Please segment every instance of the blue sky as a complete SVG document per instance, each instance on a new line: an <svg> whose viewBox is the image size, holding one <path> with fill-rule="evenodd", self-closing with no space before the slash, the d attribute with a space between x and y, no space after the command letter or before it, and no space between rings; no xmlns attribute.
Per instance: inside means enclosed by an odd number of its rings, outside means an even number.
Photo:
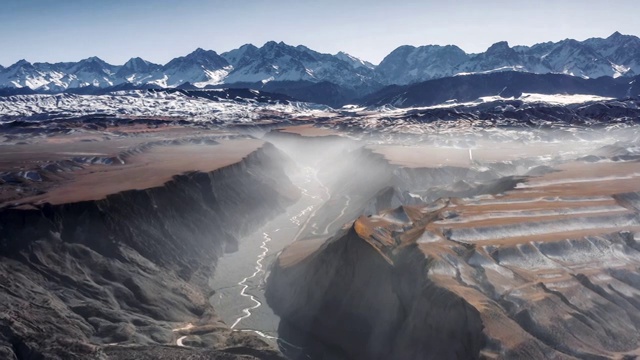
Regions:
<svg viewBox="0 0 640 360"><path fill-rule="evenodd" d="M303 44L322 52L335 53L341 50L377 64L388 53L400 45L454 44L469 52L482 52L494 42L506 39L512 45L529 45L539 42L569 38L581 40L594 36L605 37L617 30L625 34L640 35L640 22L637 18L638 0L601 1L597 0L552 0L528 1L520 0L396 1L348 0L174 0L1 0L0 20L0 64L7 66L22 58L32 61L74 61L94 55L114 64L123 64L129 57L138 56L157 63L165 63L173 57L184 55L199 47L224 52L249 42L259 46L270 40L283 41L292 45Z"/></svg>

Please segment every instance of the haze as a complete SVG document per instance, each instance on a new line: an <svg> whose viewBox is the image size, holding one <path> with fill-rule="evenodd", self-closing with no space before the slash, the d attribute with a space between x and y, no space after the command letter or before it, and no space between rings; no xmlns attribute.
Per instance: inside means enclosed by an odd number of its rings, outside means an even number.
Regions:
<svg viewBox="0 0 640 360"><path fill-rule="evenodd" d="M635 18L636 1L630 0L617 1L614 12L609 1L475 1L465 0L448 3L419 1L385 2L358 0L348 2L332 0L314 2L249 0L240 2L187 0L183 1L154 0L97 2L85 0L54 1L40 0L11 0L3 2L3 10L0 14L0 31L6 35L0 38L0 65L7 66L23 58L33 62L75 61L95 55L114 64L121 64L131 57L138 56L157 63L164 63L174 57L186 54L198 47L224 52L248 43L260 45L269 40L283 41L293 45L303 44L316 50L329 53L344 51L377 64L385 55L400 45L455 44L468 52L481 52L497 41L506 40L512 45L529 45L540 42L572 38L580 40L607 35L617 31L627 34L640 34L640 24Z"/></svg>

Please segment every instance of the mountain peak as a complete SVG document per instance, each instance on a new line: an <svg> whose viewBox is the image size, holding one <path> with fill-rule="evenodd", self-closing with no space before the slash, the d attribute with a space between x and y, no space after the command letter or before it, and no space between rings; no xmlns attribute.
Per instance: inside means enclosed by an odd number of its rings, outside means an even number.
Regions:
<svg viewBox="0 0 640 360"><path fill-rule="evenodd" d="M24 59L21 59L19 60L10 67L12 67L28 65L31 65L31 63Z"/></svg>
<svg viewBox="0 0 640 360"><path fill-rule="evenodd" d="M274 41L269 41L265 43L262 48L270 49L277 48L281 49L282 48L294 48L294 47L282 41L278 42Z"/></svg>
<svg viewBox="0 0 640 360"><path fill-rule="evenodd" d="M502 52L507 50L511 50L507 41L501 41L495 43L488 48L486 52L489 53L498 52Z"/></svg>
<svg viewBox="0 0 640 360"><path fill-rule="evenodd" d="M334 56L339 59L348 63L352 68L356 69L361 68L374 69L375 67L374 65L368 62L342 51L341 51L334 55Z"/></svg>
<svg viewBox="0 0 640 360"><path fill-rule="evenodd" d="M240 47L220 54L228 63L234 67L237 67L240 62L245 61L250 61L256 54L259 50L259 48L252 44L245 44Z"/></svg>
<svg viewBox="0 0 640 360"><path fill-rule="evenodd" d="M161 79L156 79L161 86L174 87L189 81L192 84L211 85L220 83L222 77L228 73L227 68L230 64L225 58L219 55L214 50L206 50L199 48L185 56L174 58L162 67Z"/></svg>
<svg viewBox="0 0 640 360"><path fill-rule="evenodd" d="M609 39L614 39L623 37L624 35L617 31L616 31L607 38Z"/></svg>
<svg viewBox="0 0 640 360"><path fill-rule="evenodd" d="M0 87L19 83L34 87L43 83L48 90L80 87L89 84L96 86L109 86L127 83L172 87L188 82L196 86L217 85L223 83L231 84L240 82L255 83L277 81L292 81L327 82L360 90L370 85L406 84L463 74L503 71L517 71L537 73L562 73L585 77L616 76L630 76L640 73L640 65L637 60L640 53L640 38L617 31L605 38L593 38L582 41L567 39L561 41L541 43L530 46L510 46L506 40L493 43L484 53L468 54L455 45L400 46L387 55L377 66L342 51L332 54L318 52L304 45L289 45L283 41L269 41L258 47L249 43L221 54L199 47L190 53L173 59L164 65L151 63L139 57L133 57L121 66L114 66L94 56L76 62L54 63L30 63L23 59L6 68L0 67ZM6 79L13 75L11 82Z"/></svg>
<svg viewBox="0 0 640 360"><path fill-rule="evenodd" d="M197 48L197 49L183 57L179 57L175 58L169 62L166 66L172 64L188 62L192 62L199 63L203 62L208 63L214 62L215 63L226 63L226 60L219 55L215 51L211 50L205 50L201 48ZM227 63L222 66L228 65Z"/></svg>
<svg viewBox="0 0 640 360"><path fill-rule="evenodd" d="M248 43L243 45L237 50L254 50L258 49L258 47L250 43Z"/></svg>
<svg viewBox="0 0 640 360"><path fill-rule="evenodd" d="M127 61L124 65L125 66L128 64L135 64L148 63L147 61L139 57L133 57Z"/></svg>
<svg viewBox="0 0 640 360"><path fill-rule="evenodd" d="M102 64L107 63L98 57L96 56L92 56L85 59L79 61L81 62L90 63L98 63Z"/></svg>
<svg viewBox="0 0 640 360"><path fill-rule="evenodd" d="M211 50L206 50L200 47L194 50L194 51L187 55L187 57L201 56L210 55L218 55L215 51Z"/></svg>
<svg viewBox="0 0 640 360"><path fill-rule="evenodd" d="M117 75L125 77L134 73L146 73L154 71L159 69L160 65L152 63L143 59L139 57L133 57L126 62L120 69Z"/></svg>
<svg viewBox="0 0 640 360"><path fill-rule="evenodd" d="M28 70L33 69L33 65L29 62L24 59L22 59L6 68L5 70L9 70L18 71L21 69L26 69ZM0 84L0 87L2 87L2 84Z"/></svg>

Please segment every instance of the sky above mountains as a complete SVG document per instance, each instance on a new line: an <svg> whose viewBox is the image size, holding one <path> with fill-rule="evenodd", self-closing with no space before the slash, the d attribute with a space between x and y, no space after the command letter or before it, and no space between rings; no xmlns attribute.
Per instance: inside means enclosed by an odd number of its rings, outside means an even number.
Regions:
<svg viewBox="0 0 640 360"><path fill-rule="evenodd" d="M640 35L640 24L637 20L637 0L602 1L598 0L541 0L536 2L521 0L459 0L454 2L428 1L319 0L315 1L283 0L245 0L241 1L203 0L113 0L105 1L83 0L2 0L0 15L0 65L7 66L23 58L32 62L76 61L93 55L113 64L122 64L134 55L161 64L201 47L222 52L250 43L260 46L268 40L283 41L292 45L303 44L315 50L328 53L343 51L377 64L387 54L400 45L456 44L469 53L481 52L497 41L506 40L512 45L525 45L568 38L582 40L592 37L606 37L615 31L625 34Z"/></svg>

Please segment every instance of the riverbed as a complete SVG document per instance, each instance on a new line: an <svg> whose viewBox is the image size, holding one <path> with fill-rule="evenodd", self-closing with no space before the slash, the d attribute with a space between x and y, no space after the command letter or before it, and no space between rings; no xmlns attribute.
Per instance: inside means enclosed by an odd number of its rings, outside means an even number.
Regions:
<svg viewBox="0 0 640 360"><path fill-rule="evenodd" d="M273 343L277 342L279 319L267 305L264 296L264 289L269 267L282 249L297 239L311 233L319 233L319 225L313 222L315 212L330 199L330 192L318 179L316 170L307 166L297 175L291 178L292 182L301 189L302 195L298 202L291 206L284 212L251 234L239 240L238 251L225 255L219 259L214 276L210 280L210 285L215 292L210 301L220 317L233 329L243 331L252 331ZM327 226L321 226L322 230Z"/></svg>

